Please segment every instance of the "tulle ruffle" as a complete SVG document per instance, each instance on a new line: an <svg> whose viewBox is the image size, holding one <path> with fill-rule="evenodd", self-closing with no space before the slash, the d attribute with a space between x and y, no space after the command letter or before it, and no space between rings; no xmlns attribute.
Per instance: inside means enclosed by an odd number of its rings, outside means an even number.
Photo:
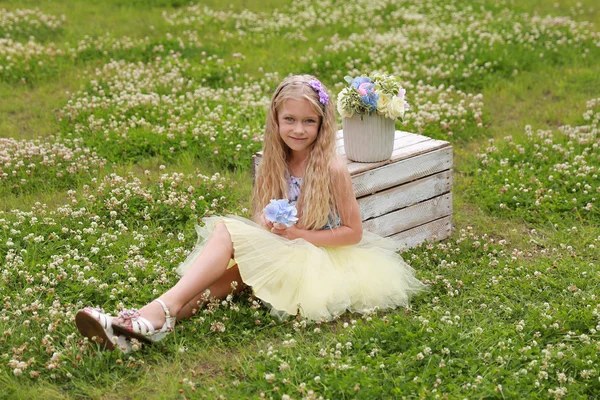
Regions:
<svg viewBox="0 0 600 400"><path fill-rule="evenodd" d="M360 243L352 246L332 247L319 247L301 239L291 241L276 235L247 219L235 216L205 218L203 227L197 225L198 242L194 250L178 268L178 272L183 275L189 266L196 260L215 225L220 222L225 223L233 242L235 259L230 266L237 263L243 282L252 287L254 294L270 307L273 314L282 317L299 314L303 317L312 320L329 320L348 311L362 313L371 312L375 309L391 309L408 306L410 297L426 288L414 275L414 271L395 251L393 242L366 231Z"/></svg>

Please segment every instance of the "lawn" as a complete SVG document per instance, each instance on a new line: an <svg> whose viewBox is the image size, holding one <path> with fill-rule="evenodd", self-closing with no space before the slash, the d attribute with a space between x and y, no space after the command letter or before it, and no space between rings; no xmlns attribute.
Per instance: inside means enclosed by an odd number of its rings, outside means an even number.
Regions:
<svg viewBox="0 0 600 400"><path fill-rule="evenodd" d="M583 399L599 397L600 307L600 10L595 1L478 0L470 2L446 0L264 1L97 0L5 0L0 6L0 297L0 398L262 398L285 399L404 398ZM228 213L247 215L251 185L251 156L260 149L267 107L278 82L290 73L314 73L337 95L347 76L373 72L400 76L411 107L399 129L450 141L454 148L454 228L451 238L401 253L430 290L412 300L411 308L363 316L348 314L333 322L317 324L297 319L278 321L249 293L222 301L209 301L196 317L178 324L174 333L156 345L145 345L128 354L103 351L80 336L74 324L75 311L87 305L101 306L109 313L150 301L177 281L176 268L196 243L195 223L204 216Z"/></svg>

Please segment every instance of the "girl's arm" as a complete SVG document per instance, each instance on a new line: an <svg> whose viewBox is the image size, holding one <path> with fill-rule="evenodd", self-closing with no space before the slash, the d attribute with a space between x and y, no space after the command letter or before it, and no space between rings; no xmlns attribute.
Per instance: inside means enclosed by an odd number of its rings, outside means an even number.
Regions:
<svg viewBox="0 0 600 400"><path fill-rule="evenodd" d="M343 225L337 228L326 230L308 230L297 228L295 225L286 229L271 228L272 232L291 240L299 238L302 238L315 245L320 246L342 246L351 245L359 243L362 237L362 222L357 201L353 190L351 178L346 166L341 158L337 157L330 167L330 171L337 201L338 212Z"/></svg>

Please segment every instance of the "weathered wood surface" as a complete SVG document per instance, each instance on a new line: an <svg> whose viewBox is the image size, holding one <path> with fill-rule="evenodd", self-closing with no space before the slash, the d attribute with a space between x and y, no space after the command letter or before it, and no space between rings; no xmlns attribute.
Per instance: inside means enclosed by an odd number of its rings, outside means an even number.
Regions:
<svg viewBox="0 0 600 400"><path fill-rule="evenodd" d="M368 171L388 165L397 163L406 159L410 158L442 148L450 148L448 142L430 139L429 140L416 143L403 147L394 150L390 159L381 162L369 163L349 162L347 165L348 170L352 176L360 174L362 172Z"/></svg>
<svg viewBox="0 0 600 400"><path fill-rule="evenodd" d="M452 215L447 216L427 223L399 233L391 236L389 238L395 241L399 250L404 250L415 247L426 241L430 242L435 241L442 240L450 236L452 228Z"/></svg>
<svg viewBox="0 0 600 400"><path fill-rule="evenodd" d="M445 146L442 148L400 161L367 171L352 177L353 186L356 196L360 197L390 188L397 185L415 180L426 176L435 174L442 171L451 169L452 165L452 148Z"/></svg>
<svg viewBox="0 0 600 400"><path fill-rule="evenodd" d="M368 219L380 216L385 214L440 195L451 191L452 185L452 174L451 170L447 170L440 173L433 175L411 182L391 188L373 195L359 198L358 202L362 220Z"/></svg>
<svg viewBox="0 0 600 400"><path fill-rule="evenodd" d="M452 197L451 192L398 210L379 217L363 221L363 227L368 230L383 236L389 236L415 227L451 214L452 212Z"/></svg>

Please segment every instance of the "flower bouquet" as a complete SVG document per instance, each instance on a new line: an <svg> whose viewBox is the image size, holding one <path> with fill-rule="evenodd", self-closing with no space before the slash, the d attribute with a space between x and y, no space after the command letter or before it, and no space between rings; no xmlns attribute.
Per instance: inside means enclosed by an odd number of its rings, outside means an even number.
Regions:
<svg viewBox="0 0 600 400"><path fill-rule="evenodd" d="M389 75L375 74L371 77L361 76L354 78L348 76L344 78L349 85L339 93L337 101L337 108L343 120L344 144L347 157L352 160L362 162L374 162L389 159L393 150L395 127L395 120L402 121L409 104L405 100L405 90L401 85L396 77Z"/></svg>
<svg viewBox="0 0 600 400"><path fill-rule="evenodd" d="M296 216L297 214L297 210L294 204L292 204L286 199L282 199L278 200L271 200L269 204L263 209L264 214L266 219L271 222L275 224L281 224L289 227L296 223L298 219Z"/></svg>

